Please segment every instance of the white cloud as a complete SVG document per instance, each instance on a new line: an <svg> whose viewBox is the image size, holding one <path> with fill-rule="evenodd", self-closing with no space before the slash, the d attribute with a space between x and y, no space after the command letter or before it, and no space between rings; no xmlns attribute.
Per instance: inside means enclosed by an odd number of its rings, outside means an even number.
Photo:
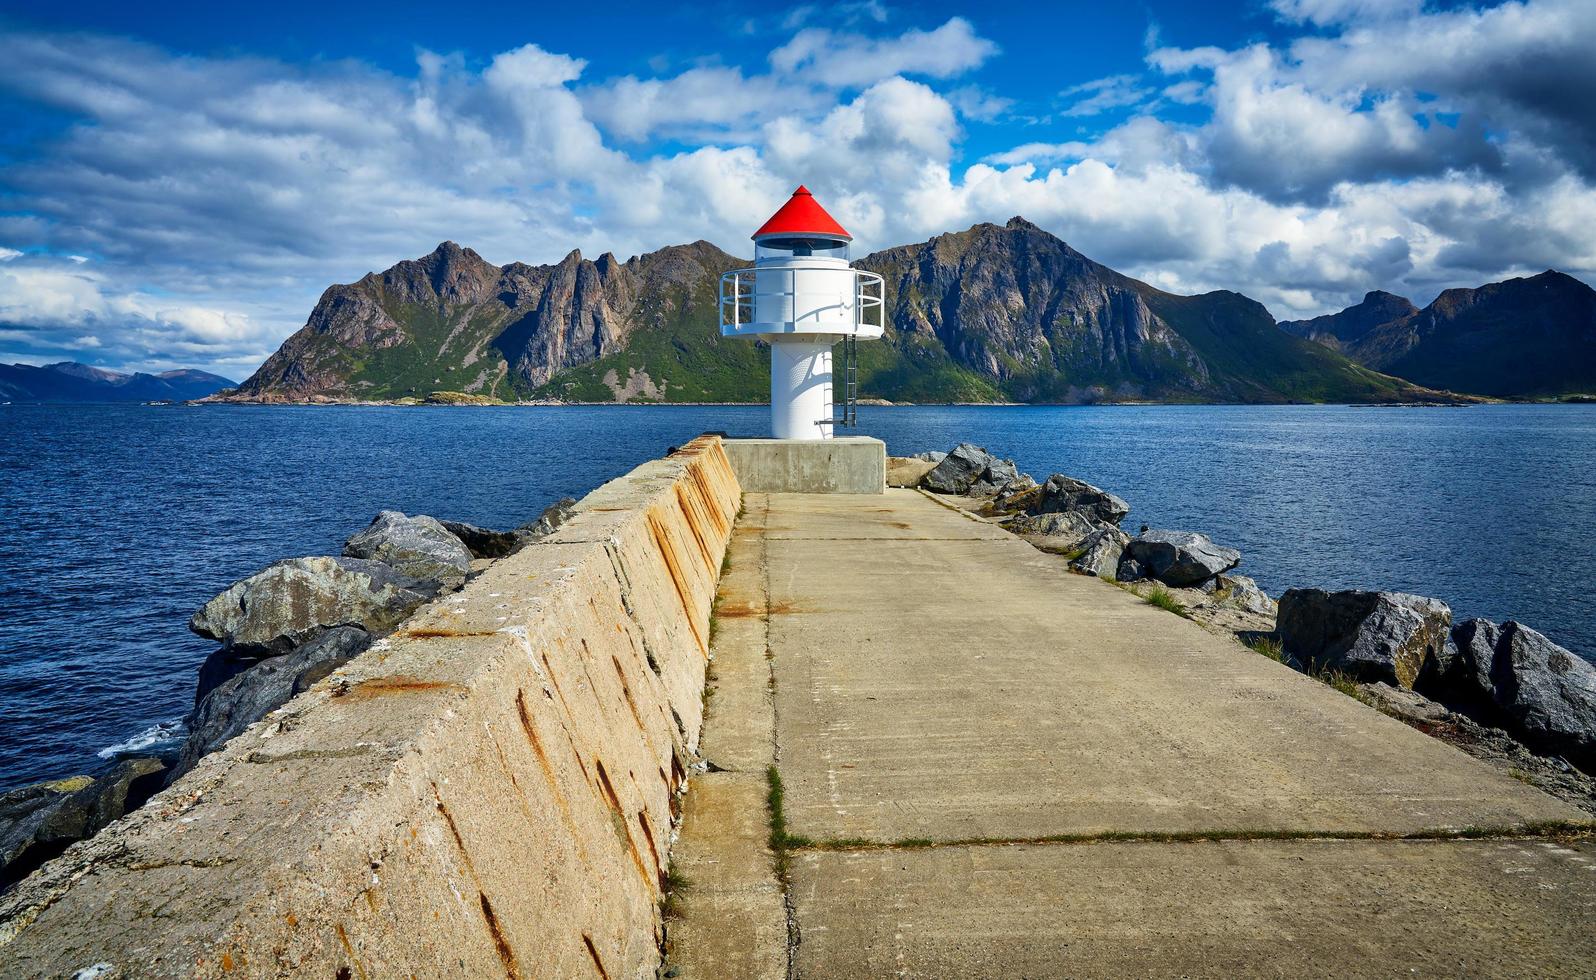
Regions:
<svg viewBox="0 0 1596 980"><path fill-rule="evenodd" d="M1112 109L1134 106L1144 101L1151 93L1140 84L1139 75L1120 74L1083 83L1063 90L1060 95L1073 99L1072 104L1062 111L1064 116L1093 116Z"/></svg>
<svg viewBox="0 0 1596 980"><path fill-rule="evenodd" d="M147 364L185 359L243 374L302 321L321 290L456 239L495 261L555 261L572 248L625 255L702 237L741 252L753 227L799 183L807 183L868 250L1024 214L1095 258L1170 290L1240 289L1290 317L1325 311L1379 286L1427 301L1440 289L1553 266L1586 278L1596 274L1596 200L1583 154L1596 144L1596 124L1582 94L1595 89L1596 7L1555 0L1437 13L1389 8L1377 28L1306 0L1276 10L1317 27L1289 45L1151 50L1143 76L1113 76L1075 87L1070 123L1031 130L1038 138L970 165L961 161L962 120L993 120L1010 110L1006 97L961 77L997 54L966 20L883 35L866 8L848 30L803 29L770 54L768 75L703 62L670 76L591 79L580 55L521 45L475 67L457 55L421 51L409 76L354 63L291 65L258 59L180 57L146 45L90 36L0 35L0 87L85 120L0 173L9 203L1 222L0 313L7 349L83 347L92 336L106 357ZM1106 132L1079 128L1098 111L1132 105L1135 113ZM1158 118L1170 103L1208 111L1198 122ZM687 145L681 152L645 148L661 136Z"/></svg>
<svg viewBox="0 0 1596 980"><path fill-rule="evenodd" d="M1270 0L1269 6L1284 20L1299 23L1308 23L1327 26L1359 22L1384 21L1417 15L1423 7L1423 0Z"/></svg>
<svg viewBox="0 0 1596 980"><path fill-rule="evenodd" d="M769 60L776 73L806 79L831 87L846 88L863 86L896 75L907 74L949 79L977 67L998 52L997 44L978 35L968 20L956 16L932 31L913 29L893 38L879 38L818 28L806 28L770 54Z"/></svg>

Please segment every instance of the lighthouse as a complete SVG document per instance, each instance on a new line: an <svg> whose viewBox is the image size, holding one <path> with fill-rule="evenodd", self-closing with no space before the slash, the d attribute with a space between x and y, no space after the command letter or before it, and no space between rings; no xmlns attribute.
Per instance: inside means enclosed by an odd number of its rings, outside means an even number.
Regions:
<svg viewBox="0 0 1596 980"><path fill-rule="evenodd" d="M855 424L856 340L881 338L884 327L883 280L877 275L850 267L850 234L816 201L808 189L800 185L787 202L751 236L756 247L755 266L726 273L720 282L720 326L723 337L763 337L771 346L771 430L776 440L832 440L837 427ZM833 374L833 349L840 341L843 345L843 411L838 415Z"/></svg>

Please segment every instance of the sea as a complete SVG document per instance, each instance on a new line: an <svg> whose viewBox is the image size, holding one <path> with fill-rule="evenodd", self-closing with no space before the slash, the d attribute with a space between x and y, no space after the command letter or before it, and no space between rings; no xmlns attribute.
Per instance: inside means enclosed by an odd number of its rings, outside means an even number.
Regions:
<svg viewBox="0 0 1596 980"><path fill-rule="evenodd" d="M758 436L768 429L768 409L754 406L453 407L20 405L0 405L0 789L103 769L119 754L170 750L183 735L182 718L192 707L196 667L214 646L185 629L191 613L230 583L284 557L339 553L343 540L387 508L509 529L707 430ZM1124 526L1195 530L1243 552L1242 570L1275 595L1292 586L1402 590L1445 599L1459 616L1519 620L1586 658L1596 659L1596 602L1589 578L1596 574L1596 406L1496 405L1449 408L1311 406L859 407L857 433L881 437L894 455L941 450L965 440L1012 459L1038 479L1059 471L1114 491L1132 505Z"/></svg>

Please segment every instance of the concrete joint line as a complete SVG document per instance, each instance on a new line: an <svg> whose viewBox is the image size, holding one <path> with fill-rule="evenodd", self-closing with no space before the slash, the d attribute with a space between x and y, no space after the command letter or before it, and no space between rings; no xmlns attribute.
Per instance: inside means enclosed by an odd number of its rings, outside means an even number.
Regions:
<svg viewBox="0 0 1596 980"><path fill-rule="evenodd" d="M792 850L818 852L900 851L1025 845L1050 846L1132 843L1198 844L1205 843L1270 842L1328 843L1352 841L1425 842L1447 843L1480 840L1505 841L1583 840L1596 836L1596 821L1514 827L1442 828L1405 833L1370 831L1271 831L1115 832L1003 838L969 838L940 841L921 839L888 842L865 839L822 840L793 846Z"/></svg>

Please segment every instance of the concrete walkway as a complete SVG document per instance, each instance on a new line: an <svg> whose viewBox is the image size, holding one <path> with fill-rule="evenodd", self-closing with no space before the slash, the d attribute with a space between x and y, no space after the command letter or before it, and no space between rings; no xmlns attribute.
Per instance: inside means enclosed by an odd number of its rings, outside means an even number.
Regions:
<svg viewBox="0 0 1596 980"><path fill-rule="evenodd" d="M721 588L714 646L717 677L702 748L715 771L694 777L675 865L689 883L669 930L671 966L687 977L1259 975L1574 975L1596 973L1596 846L1547 832L1546 825L1587 820L1585 815L1323 685L1098 580L1068 574L1062 561L915 491L890 491L886 496L747 495ZM785 833L771 849L770 769L779 774Z"/></svg>

